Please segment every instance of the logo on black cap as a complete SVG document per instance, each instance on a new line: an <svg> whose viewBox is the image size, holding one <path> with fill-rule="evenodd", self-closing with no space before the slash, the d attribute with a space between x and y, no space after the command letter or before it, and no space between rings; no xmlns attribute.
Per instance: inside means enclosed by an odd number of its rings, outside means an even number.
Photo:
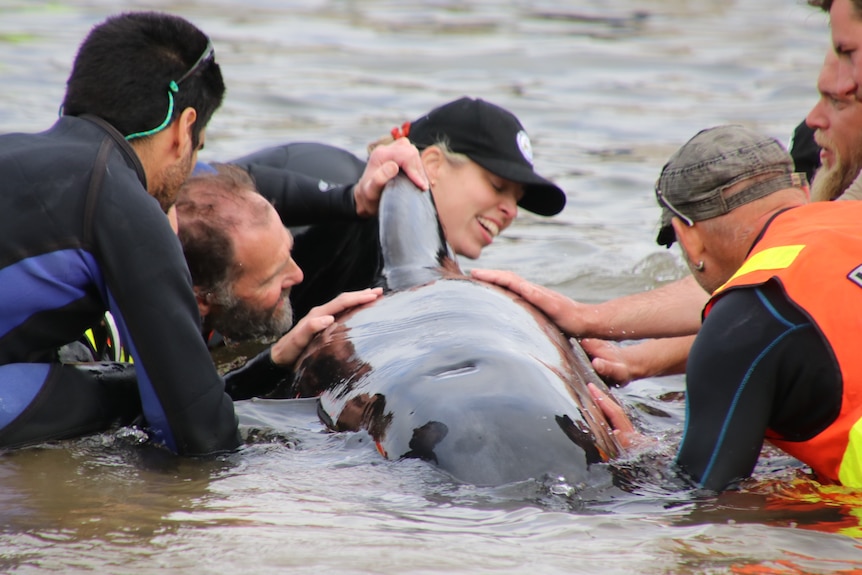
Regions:
<svg viewBox="0 0 862 575"><path fill-rule="evenodd" d="M524 130L520 130L516 136L516 143L521 153L527 162L531 165L533 165L533 155L531 142L528 135Z"/></svg>

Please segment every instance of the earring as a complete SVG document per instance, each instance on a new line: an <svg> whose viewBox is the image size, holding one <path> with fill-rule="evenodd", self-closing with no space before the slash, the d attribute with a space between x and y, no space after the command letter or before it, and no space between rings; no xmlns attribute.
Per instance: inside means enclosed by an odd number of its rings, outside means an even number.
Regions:
<svg viewBox="0 0 862 575"><path fill-rule="evenodd" d="M695 271L699 272L703 272L705 268L705 264L704 263L701 259L695 267Z"/></svg>

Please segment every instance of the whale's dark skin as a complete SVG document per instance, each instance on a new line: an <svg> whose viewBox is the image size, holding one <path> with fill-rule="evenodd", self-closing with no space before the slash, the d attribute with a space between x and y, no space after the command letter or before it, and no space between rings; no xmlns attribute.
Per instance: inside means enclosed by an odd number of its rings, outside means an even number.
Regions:
<svg viewBox="0 0 862 575"><path fill-rule="evenodd" d="M401 175L386 187L380 208L381 269L377 279L385 295L374 302L342 314L333 325L315 339L297 363L294 378L275 397L319 397L319 417L331 429L341 431L367 430L385 458L415 457L430 461L460 480L479 485L496 485L551 476L578 483L587 481L591 466L617 455L619 446L587 389L587 381L606 389L578 344L573 345L549 319L511 291L466 277L459 269L444 238L430 193L421 193Z"/></svg>

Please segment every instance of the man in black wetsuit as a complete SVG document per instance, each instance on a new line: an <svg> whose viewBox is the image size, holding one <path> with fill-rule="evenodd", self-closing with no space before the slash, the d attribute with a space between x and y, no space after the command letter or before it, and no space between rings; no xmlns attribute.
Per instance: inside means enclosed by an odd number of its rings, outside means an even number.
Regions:
<svg viewBox="0 0 862 575"><path fill-rule="evenodd" d="M259 337L280 338L241 368L225 374L226 389L233 399L244 399L267 394L291 374L294 362L315 334L333 323L334 315L344 310L376 299L382 292L378 288L340 294L334 299L314 308L294 326L290 297L292 288L303 280L303 272L291 256L293 239L272 204L258 192L254 182L245 170L231 164L213 164L212 170L192 176L182 188L176 205L180 238L193 280L195 295L202 318L202 334L212 347L221 336L239 340Z"/></svg>
<svg viewBox="0 0 862 575"><path fill-rule="evenodd" d="M38 134L0 135L0 211L5 238L0 247L0 273L3 277L0 304L0 447L13 447L102 430L117 420L143 412L152 440L179 454L197 455L234 449L240 443L233 405L199 335L199 317L180 245L165 216L203 144L205 126L221 102L225 88L209 37L184 19L160 13L128 13L109 18L93 29L81 45L68 81L61 117L51 129ZM103 370L59 364L55 350L95 323L109 309L135 362L136 378L123 378L124 366Z"/></svg>
<svg viewBox="0 0 862 575"><path fill-rule="evenodd" d="M363 289L369 286L377 269L377 221L374 217L379 200L379 193L363 201L355 185L366 168L366 163L347 151L327 145L312 143L292 143L282 146L268 148L229 162L245 169L252 177L259 192L273 203L284 225L288 226L295 241L293 255L304 274L304 280L292 290L290 297L295 316L301 318L307 315L313 308L331 300L343 292ZM367 164L372 165L378 155L393 146L412 146L406 138L399 138L392 145L374 148Z"/></svg>

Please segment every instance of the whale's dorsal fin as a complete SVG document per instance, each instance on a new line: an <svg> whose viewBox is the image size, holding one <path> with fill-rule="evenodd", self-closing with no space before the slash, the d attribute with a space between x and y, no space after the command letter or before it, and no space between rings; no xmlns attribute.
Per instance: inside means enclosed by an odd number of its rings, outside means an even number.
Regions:
<svg viewBox="0 0 862 575"><path fill-rule="evenodd" d="M431 193L421 191L402 173L387 184L381 198L379 213L379 233L383 267L380 273L382 283L387 290L399 290L425 284L440 278L442 269L452 270L457 267L453 253L446 240Z"/></svg>

